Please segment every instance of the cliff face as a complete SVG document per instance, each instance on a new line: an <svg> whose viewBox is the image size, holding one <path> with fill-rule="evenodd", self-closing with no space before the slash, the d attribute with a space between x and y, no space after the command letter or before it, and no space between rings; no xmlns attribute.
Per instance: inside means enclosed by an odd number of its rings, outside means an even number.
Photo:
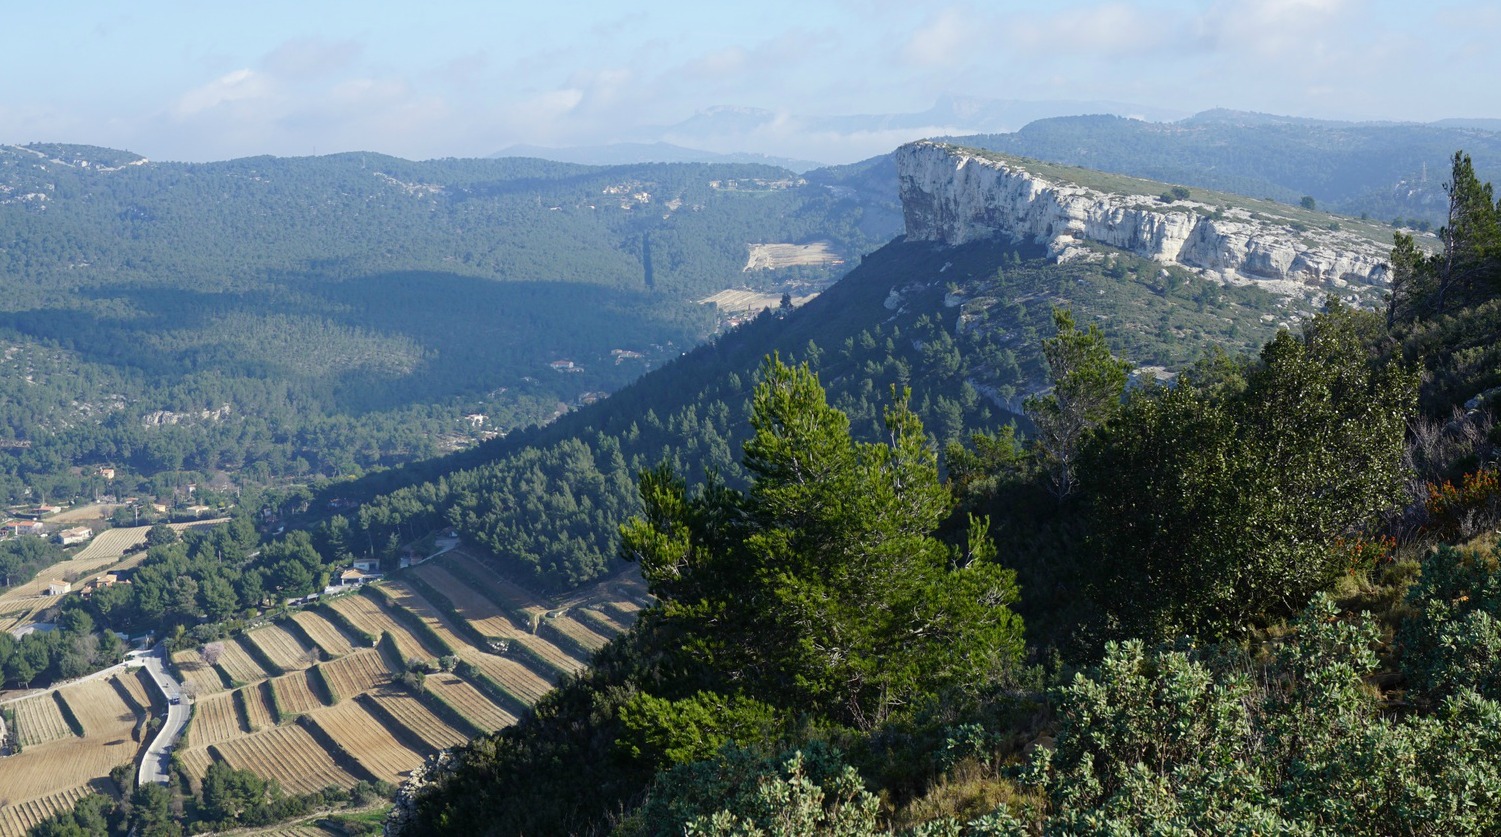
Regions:
<svg viewBox="0 0 1501 837"><path fill-rule="evenodd" d="M899 148L895 154L908 239L954 244L1001 236L1043 244L1060 260L1090 256L1082 242L1095 242L1130 251L1165 264L1179 264L1221 281L1242 284L1253 282L1283 294L1340 292L1357 296L1371 295L1388 282L1387 247L1356 233L1292 226L1296 220L1269 216L1238 207L1224 208L1185 199L1166 204L1153 195L1106 192L1032 174L1016 163L988 154L922 140Z"/></svg>

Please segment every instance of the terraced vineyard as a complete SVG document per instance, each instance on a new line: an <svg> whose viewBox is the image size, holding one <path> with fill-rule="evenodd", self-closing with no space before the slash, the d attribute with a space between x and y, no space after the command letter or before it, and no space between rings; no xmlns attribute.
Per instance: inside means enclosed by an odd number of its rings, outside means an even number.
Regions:
<svg viewBox="0 0 1501 837"><path fill-rule="evenodd" d="M390 782L398 782L412 769L421 764L427 753L412 749L400 740L399 730L390 729L368 711L360 701L349 700L322 712L308 716L308 721L349 754L372 778Z"/></svg>
<svg viewBox="0 0 1501 837"><path fill-rule="evenodd" d="M362 649L330 662L320 664L319 669L328 681L336 701L379 688L391 680L391 675L376 649Z"/></svg>
<svg viewBox="0 0 1501 837"><path fill-rule="evenodd" d="M372 693L368 696L373 703L391 715L396 722L419 737L422 741L435 744L440 748L452 747L468 741L470 736L461 732L439 717L410 692L404 689L386 688Z"/></svg>
<svg viewBox="0 0 1501 837"><path fill-rule="evenodd" d="M371 778L398 782L432 752L465 742L474 732L503 729L547 692L561 674L584 668L589 653L626 628L645 599L644 589L616 578L563 602L545 602L500 579L470 555L459 555L412 569L410 583L389 579L368 590L337 597L224 643L215 666L207 666L198 651L183 651L174 656L190 681L203 686L179 761L191 780L198 782L214 759L257 772L296 794ZM417 692L397 680L408 660L427 664L451 655L462 661L455 672L431 672ZM232 691L223 688L226 680L248 684ZM386 637L377 648L367 647L371 637Z"/></svg>
<svg viewBox="0 0 1501 837"><path fill-rule="evenodd" d="M201 747L229 740L248 732L242 724L240 711L236 704L236 693L221 692L196 701L187 737L191 745Z"/></svg>
<svg viewBox="0 0 1501 837"><path fill-rule="evenodd" d="M271 681L278 709L284 720L289 717L308 713L325 705L316 695L306 672L296 672L275 679Z"/></svg>
<svg viewBox="0 0 1501 837"><path fill-rule="evenodd" d="M307 668L317 660L310 654L311 648L301 639L288 629L278 625L271 625L248 633L242 639L256 647L262 655L284 671L290 671ZM320 650L316 653L320 659L326 653Z"/></svg>
<svg viewBox="0 0 1501 837"><path fill-rule="evenodd" d="M348 638L339 629L316 611L307 610L296 613L290 620L313 641L325 658L333 658L343 656L353 650L353 646Z"/></svg>
<svg viewBox="0 0 1501 837"><path fill-rule="evenodd" d="M78 787L70 788L45 796L0 808L0 835L7 837L24 834L59 811L72 808L76 801L95 791L90 785L83 785Z"/></svg>
<svg viewBox="0 0 1501 837"><path fill-rule="evenodd" d="M515 723L516 717L489 699L468 682L451 673L438 673L426 677L425 688L454 708L472 723L487 732L492 732Z"/></svg>
<svg viewBox="0 0 1501 837"><path fill-rule="evenodd" d="M287 725L269 729L208 748L208 759L224 761L236 769L248 769L263 777L277 781L288 792L298 794L310 793L331 785L351 788L359 779L340 768L326 750L308 731L297 725ZM209 763L201 756L188 756L185 752L182 763L202 767L195 777L200 780Z"/></svg>
<svg viewBox="0 0 1501 837"><path fill-rule="evenodd" d="M92 788L112 793L112 783L107 778L112 767L132 762L140 748L133 734L149 713L151 705L135 671L61 687L55 694L45 694L16 702L18 735L24 749L19 754L0 759L0 837L18 835L47 817L70 806ZM76 736L61 707L66 706L87 735Z"/></svg>
<svg viewBox="0 0 1501 837"><path fill-rule="evenodd" d="M198 649L174 651L171 658L179 674L179 679L188 687L192 694L203 696L221 691L225 688L222 677L217 669L205 661Z"/></svg>
<svg viewBox="0 0 1501 837"><path fill-rule="evenodd" d="M240 689L236 693L241 699L250 731L255 732L273 727L276 723L266 694L267 684L262 683Z"/></svg>
<svg viewBox="0 0 1501 837"><path fill-rule="evenodd" d="M559 674L575 673L587 664L576 654L563 649L544 638L518 627L497 602L480 594L464 580L459 579L436 564L423 566L416 571L417 576L451 601L458 616L482 635L520 644L552 670L551 681ZM523 626L533 623L530 617L535 616L535 622L539 625L546 611L540 608L524 611L528 618L522 621ZM477 572L487 572L482 568L477 568Z"/></svg>
<svg viewBox="0 0 1501 837"><path fill-rule="evenodd" d="M268 673L251 657L238 640L227 640L217 644L222 647L216 665L232 682L238 685L252 683L265 678Z"/></svg>
<svg viewBox="0 0 1501 837"><path fill-rule="evenodd" d="M383 611L375 601L363 595L355 594L334 600L331 606L359 629L378 636L389 632L395 640L402 660L424 660L433 658L441 653L441 649L428 649L421 640L409 633L405 627Z"/></svg>
<svg viewBox="0 0 1501 837"><path fill-rule="evenodd" d="M63 717L56 701L50 693L13 703L16 726L15 734L23 749L45 742L74 735Z"/></svg>

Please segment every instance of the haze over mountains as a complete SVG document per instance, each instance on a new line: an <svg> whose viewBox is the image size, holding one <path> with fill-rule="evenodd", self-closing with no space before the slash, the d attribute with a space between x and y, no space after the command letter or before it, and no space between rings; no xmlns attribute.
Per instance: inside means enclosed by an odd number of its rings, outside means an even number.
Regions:
<svg viewBox="0 0 1501 837"><path fill-rule="evenodd" d="M1501 120L1453 118L1426 123L1345 122L1220 109L1188 115L1116 102L1026 101L946 97L919 113L839 116L797 116L750 108L710 108L679 124L639 129L628 142L572 147L515 146L496 153L496 157L521 156L595 165L653 162L762 162L804 173L820 163L756 154L776 133L786 130L812 136L869 137L872 156L882 156L901 143L927 137L941 137L963 144L1060 163L1289 202L1311 195L1323 206L1344 214L1439 223L1444 208L1443 179L1454 149L1470 150L1484 178L1501 174Z"/></svg>

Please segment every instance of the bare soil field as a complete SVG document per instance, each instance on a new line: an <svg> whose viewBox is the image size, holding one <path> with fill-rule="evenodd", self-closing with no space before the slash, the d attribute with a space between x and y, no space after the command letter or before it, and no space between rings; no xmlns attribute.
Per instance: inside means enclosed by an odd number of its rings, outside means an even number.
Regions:
<svg viewBox="0 0 1501 837"><path fill-rule="evenodd" d="M780 243L760 243L748 245L748 260L742 271L779 269L798 266L823 266L843 263L843 259L831 249L831 242L821 241L804 244Z"/></svg>
<svg viewBox="0 0 1501 837"><path fill-rule="evenodd" d="M95 739L111 735L123 727L129 734L140 714L123 701L114 687L104 680L95 680L58 690L58 694L65 702L82 725L85 739Z"/></svg>

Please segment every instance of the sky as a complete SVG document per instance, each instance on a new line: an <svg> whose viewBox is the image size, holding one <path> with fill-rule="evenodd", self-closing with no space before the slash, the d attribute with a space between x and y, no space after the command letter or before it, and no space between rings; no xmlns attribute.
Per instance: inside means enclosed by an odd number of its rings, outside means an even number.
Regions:
<svg viewBox="0 0 1501 837"><path fill-rule="evenodd" d="M1384 0L1182 0L1178 2L830 0L572 2L335 0L212 2L208 0L72 0L15 4L4 15L8 37L0 56L0 143L67 142L124 148L158 160L206 161L262 154L295 156L361 150L418 159L488 155L514 144L565 146L664 139L716 151L751 151L834 163L863 159L925 134L970 127L944 124L884 130L810 123L811 116L918 113L945 96L1011 100L1117 102L1122 115L1185 115L1215 107L1330 119L1429 121L1449 117L1501 118L1501 84L1495 84L1501 5L1491 0L1388 2ZM765 110L745 130L704 132L685 124L699 113L727 107Z"/></svg>

